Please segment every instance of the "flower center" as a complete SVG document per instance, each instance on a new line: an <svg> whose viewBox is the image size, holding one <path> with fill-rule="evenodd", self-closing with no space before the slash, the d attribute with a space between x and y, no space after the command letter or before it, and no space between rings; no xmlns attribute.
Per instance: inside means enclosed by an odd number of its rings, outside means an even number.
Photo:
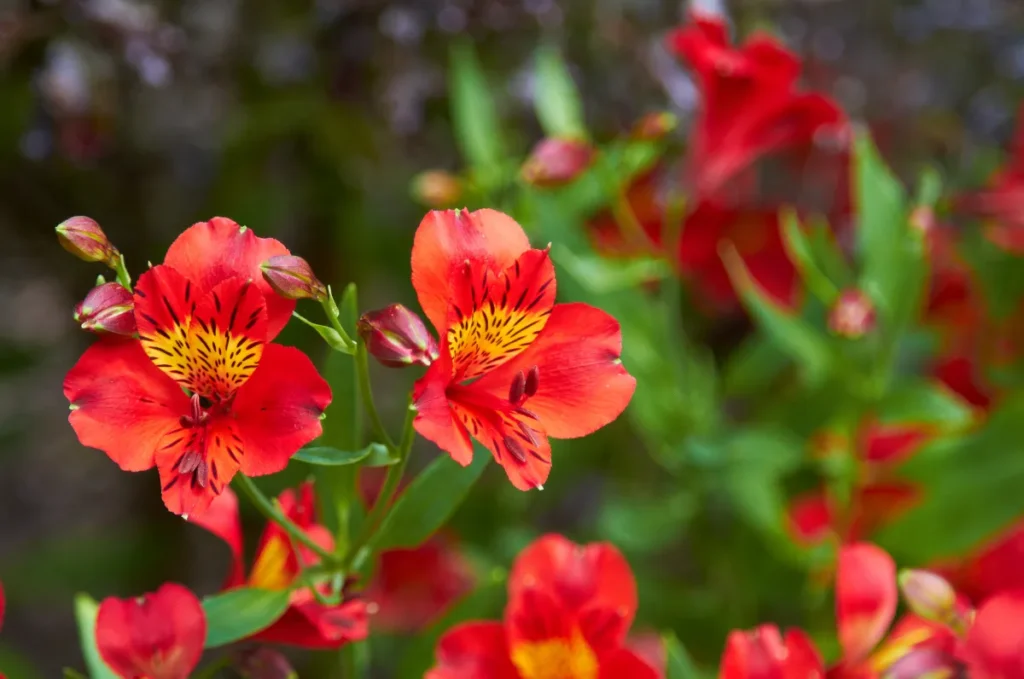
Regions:
<svg viewBox="0 0 1024 679"><path fill-rule="evenodd" d="M208 425L210 417L208 400L196 393L191 396L190 403L190 414L181 417L180 424L188 433L188 440L185 447L185 452L177 464L179 474L186 476L191 476L191 482L200 488L205 488L209 479L210 465L216 462L207 462ZM216 476L216 466L214 470Z"/></svg>
<svg viewBox="0 0 1024 679"><path fill-rule="evenodd" d="M518 644L512 650L511 658L523 679L595 679L598 675L598 663L595 653L577 631L569 639L556 639Z"/></svg>

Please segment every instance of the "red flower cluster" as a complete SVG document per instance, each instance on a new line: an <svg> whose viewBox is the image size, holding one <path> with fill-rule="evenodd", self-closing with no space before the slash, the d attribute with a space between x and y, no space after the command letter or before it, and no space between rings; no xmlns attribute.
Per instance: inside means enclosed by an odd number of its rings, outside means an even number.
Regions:
<svg viewBox="0 0 1024 679"><path fill-rule="evenodd" d="M452 629L443 636L437 647L437 664L427 675L427 679L649 679L658 679L660 673L624 644L637 607L636 585L627 562L613 546L601 543L579 546L558 535L546 535L521 552L512 570L508 584L509 598L504 622L467 622Z"/></svg>
<svg viewBox="0 0 1024 679"><path fill-rule="evenodd" d="M416 232L412 255L412 282L424 312L440 336L440 354L414 388L416 431L449 453L456 462L467 466L472 458L472 437L489 449L516 488L526 490L543 487L551 468L550 438L574 438L589 434L614 420L629 403L636 385L620 361L621 334L618 322L603 311L582 303L555 304L555 271L547 250L532 249L520 225L504 214L486 209L477 211L432 211L424 219Z"/></svg>
<svg viewBox="0 0 1024 679"><path fill-rule="evenodd" d="M368 633L368 618L367 605L363 599L344 599L332 607L318 602L309 587L295 587L302 570L319 563L319 557L303 546L296 550L286 532L275 523L268 523L258 544L255 560L249 574L245 575L241 526L237 497L227 488L212 504L209 510L195 519L196 523L225 541L232 553L232 567L225 585L226 590L244 586L268 590L291 590L289 606L284 615L269 627L252 635L254 640L316 649L337 648L348 642L364 639ZM327 529L316 522L316 500L311 483L304 483L297 492L288 489L277 498L282 512L320 546L329 551L334 549L334 539ZM330 593L328 583L320 585L322 593Z"/></svg>
<svg viewBox="0 0 1024 679"><path fill-rule="evenodd" d="M169 510L187 517L204 511L238 471L251 476L280 472L299 448L321 434L320 417L331 399L330 389L304 353L271 342L287 322L296 302L275 295L261 275L260 264L273 255L289 254L277 240L260 238L227 218L216 218L190 227L170 246L164 263L146 270L136 285L132 301L139 338L103 338L86 351L64 380L64 392L72 407L69 420L83 445L102 450L125 471L159 470L163 499Z"/></svg>

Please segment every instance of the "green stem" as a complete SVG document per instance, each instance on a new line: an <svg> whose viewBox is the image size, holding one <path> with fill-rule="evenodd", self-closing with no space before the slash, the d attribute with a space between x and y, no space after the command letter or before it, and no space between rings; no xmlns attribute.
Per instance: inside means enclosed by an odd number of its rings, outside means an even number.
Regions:
<svg viewBox="0 0 1024 679"><path fill-rule="evenodd" d="M413 442L415 438L415 431L413 427L416 412L410 402L403 429L402 438L397 450L398 462L389 467L382 487L364 523L358 539L354 542L346 557L346 569L360 556L360 552L367 546L386 515L396 494L408 463Z"/></svg>
<svg viewBox="0 0 1024 679"><path fill-rule="evenodd" d="M130 274L128 272L123 254L119 254L113 268L116 273L116 281L129 291L132 291L132 283Z"/></svg>
<svg viewBox="0 0 1024 679"><path fill-rule="evenodd" d="M375 436L379 441L387 446L392 453L396 453L397 449L393 441L387 433L375 405L369 373L369 365L368 354L364 343L359 342L356 349L356 365L358 385L362 402L371 423Z"/></svg>
<svg viewBox="0 0 1024 679"><path fill-rule="evenodd" d="M193 679L214 679L220 672L220 671L229 667L231 661L229 656L225 655L218 658L196 673L192 675Z"/></svg>
<svg viewBox="0 0 1024 679"><path fill-rule="evenodd" d="M321 302L326 315L330 321L332 326L349 346L355 348L355 343L348 334L340 322L340 311L333 297L333 294L328 286L328 297Z"/></svg>
<svg viewBox="0 0 1024 679"><path fill-rule="evenodd" d="M326 565L338 563L336 556L319 545L304 531L292 521L273 503L262 493L251 479L241 473L235 475L236 484L266 518L279 525L286 533L318 555Z"/></svg>

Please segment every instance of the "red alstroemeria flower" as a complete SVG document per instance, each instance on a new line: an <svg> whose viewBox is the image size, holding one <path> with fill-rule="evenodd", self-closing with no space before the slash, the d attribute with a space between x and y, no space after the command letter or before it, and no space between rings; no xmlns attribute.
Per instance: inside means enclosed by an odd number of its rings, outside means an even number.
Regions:
<svg viewBox="0 0 1024 679"><path fill-rule="evenodd" d="M1024 105L1018 112L1016 129L1010 147L1010 157L1004 168L995 174L986 189L960 196L954 202L958 210L968 215L985 220L985 236L997 246L1011 253L1019 255L1024 254Z"/></svg>
<svg viewBox="0 0 1024 679"><path fill-rule="evenodd" d="M623 644L637 606L636 585L629 567L622 555L611 545L600 543L581 547L556 534L538 539L518 557L509 579L509 599L504 622L470 622L455 627L443 636L437 648L437 665L427 675L427 679L635 679L658 679L659 673Z"/></svg>
<svg viewBox="0 0 1024 679"><path fill-rule="evenodd" d="M752 631L733 631L728 636L719 672L719 679L825 679L825 669L820 654L808 636L801 630L790 628L783 637L775 625L762 625Z"/></svg>
<svg viewBox="0 0 1024 679"><path fill-rule="evenodd" d="M948 579L958 591L974 602L980 602L1002 592L1013 590L1024 590L1024 522L1019 522L993 540L988 541L971 555L945 567L940 566L934 569Z"/></svg>
<svg viewBox="0 0 1024 679"><path fill-rule="evenodd" d="M246 578L244 565L241 524L237 498L229 487L214 501L207 512L196 518L195 523L227 542L232 554L232 567L224 589L245 586L270 590L292 589L303 567L314 565L320 561L316 554L304 547L296 553L287 534L275 523L268 523L258 545L254 565ZM333 607L319 603L307 586L291 590L290 604L283 616L269 627L253 635L252 640L284 644L313 649L334 649L349 642L363 640L368 635L367 606L363 599L343 600ZM334 550L333 538L327 529L316 522L316 500L312 484L304 482L297 493L289 488L278 497L282 512L325 550Z"/></svg>
<svg viewBox="0 0 1024 679"><path fill-rule="evenodd" d="M382 552L370 583L363 595L366 600L378 606L373 618L374 629L411 633L423 629L444 612L455 602L473 589L476 578L469 563L460 552L453 538L439 533L418 548L389 550Z"/></svg>
<svg viewBox="0 0 1024 679"><path fill-rule="evenodd" d="M1024 679L1024 590L1016 590L998 595L988 600L979 608L965 642L964 655L970 678L975 679Z"/></svg>
<svg viewBox="0 0 1024 679"><path fill-rule="evenodd" d="M416 232L412 255L412 281L423 310L440 336L440 355L414 387L416 431L449 453L456 462L467 466L473 457L472 437L490 450L516 488L527 490L543 486L552 465L549 438L573 438L587 435L613 421L630 402L636 382L621 363L621 333L618 322L605 312L581 303L555 304L555 272L547 250L532 249L522 228L511 218L491 209L475 211L430 211Z"/></svg>
<svg viewBox="0 0 1024 679"><path fill-rule="evenodd" d="M122 679L187 679L199 661L206 638L206 619L198 598L186 588L174 583L163 584L155 593L126 599L108 598L99 603L95 627L96 646L104 662Z"/></svg>
<svg viewBox="0 0 1024 679"><path fill-rule="evenodd" d="M799 92L794 89L801 69L800 61L770 36L756 34L738 48L731 47L725 23L718 17L694 13L690 24L671 33L668 39L669 47L693 69L703 99L690 145L688 164L690 185L701 199L720 197L726 188L734 189L737 181L761 157L782 151L805 151L826 135L844 139L845 118L836 104L821 94Z"/></svg>
<svg viewBox="0 0 1024 679"><path fill-rule="evenodd" d="M102 450L126 472L158 467L164 503L173 512L187 516L201 513L239 471L252 477L282 471L295 451L321 434L320 418L331 398L330 389L307 357L296 349L270 343L287 321L295 302L275 296L260 275L260 263L271 256L288 252L277 240L257 238L252 232L225 218L194 224L171 245L164 264L151 268L140 277L133 296L139 339L97 342L86 351L64 380L64 392L72 407L69 419L83 445Z"/></svg>

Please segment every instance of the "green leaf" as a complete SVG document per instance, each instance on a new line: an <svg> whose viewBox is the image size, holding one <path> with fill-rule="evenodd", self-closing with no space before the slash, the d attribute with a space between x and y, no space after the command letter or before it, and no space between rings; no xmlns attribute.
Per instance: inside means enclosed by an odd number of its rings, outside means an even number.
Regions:
<svg viewBox="0 0 1024 679"><path fill-rule="evenodd" d="M728 247L721 253L733 285L739 293L742 301L750 314L771 340L805 370L808 378L813 383L820 383L832 366L835 357L827 337L791 311L785 309L769 297L750 274L741 258L734 248Z"/></svg>
<svg viewBox="0 0 1024 679"><path fill-rule="evenodd" d="M559 51L554 46L544 46L538 50L536 60L536 86L534 100L535 111L542 128L549 137L557 137L583 139L587 137L580 95L569 71Z"/></svg>
<svg viewBox="0 0 1024 679"><path fill-rule="evenodd" d="M1020 453L1020 442L1024 437L1024 398L1018 396L1004 402L993 411L983 427L969 433L943 438L924 446L901 469L901 476L925 489L922 501L883 529L875 537L876 541L891 552L898 562L910 565L931 563L970 552L1013 525L1024 512L1024 457Z"/></svg>
<svg viewBox="0 0 1024 679"><path fill-rule="evenodd" d="M374 443L360 450L344 450L327 446L315 446L302 449L295 454L292 459L309 464L324 466L341 466L361 463L365 466L370 467L390 466L398 461L383 444Z"/></svg>
<svg viewBox="0 0 1024 679"><path fill-rule="evenodd" d="M457 142L462 153L472 168L478 175L481 182L486 184L495 180L497 171L505 156L501 139L501 126L493 98L484 74L472 45L465 41L453 45L450 52L450 87L451 115Z"/></svg>
<svg viewBox="0 0 1024 679"><path fill-rule="evenodd" d="M475 443L473 461L464 468L445 454L440 455L417 476L401 494L384 521L373 541L376 549L414 548L422 544L446 522L462 502L487 465L491 457L490 452Z"/></svg>
<svg viewBox="0 0 1024 679"><path fill-rule="evenodd" d="M664 279L672 274L670 265L662 259L640 258L620 261L616 261L594 255L578 255L569 249L555 245L552 249L552 259L572 276L591 293L599 295L626 289L631 289L642 284Z"/></svg>
<svg viewBox="0 0 1024 679"><path fill-rule="evenodd" d="M942 182L941 177L937 169L933 167L926 167L922 172L919 180L915 197L915 204L921 206L933 207L941 198L942 190Z"/></svg>
<svg viewBox="0 0 1024 679"><path fill-rule="evenodd" d="M803 230L795 211L786 208L780 215L785 245L790 258L794 263L808 289L827 306L834 303L839 294L837 286L824 272L823 268L816 260L812 246Z"/></svg>
<svg viewBox="0 0 1024 679"><path fill-rule="evenodd" d="M916 423L932 425L944 431L954 431L968 426L974 422L975 416L972 407L955 393L939 383L931 381L920 380L911 382L901 382L891 390L877 407L877 415L882 423L903 424L912 424Z"/></svg>
<svg viewBox="0 0 1024 679"><path fill-rule="evenodd" d="M88 594L81 593L75 596L74 602L75 614L83 656L90 679L118 679L118 677L102 659L96 646L95 627L98 605Z"/></svg>
<svg viewBox="0 0 1024 679"><path fill-rule="evenodd" d="M203 599L203 607L207 620L207 636L205 647L210 648L218 647L247 637L268 627L283 615L289 603L290 593L287 589L274 591L255 588L237 588Z"/></svg>
<svg viewBox="0 0 1024 679"><path fill-rule="evenodd" d="M702 674L687 651L673 633L665 633L662 638L666 653L666 679L701 679Z"/></svg>
<svg viewBox="0 0 1024 679"><path fill-rule="evenodd" d="M347 342L334 328L313 322L312 322L297 314L293 314L293 316L316 331L332 350L345 354L353 354L355 350L354 345Z"/></svg>
<svg viewBox="0 0 1024 679"><path fill-rule="evenodd" d="M84 675L76 670L66 667L63 670L63 675L64 679L90 679Z"/></svg>

